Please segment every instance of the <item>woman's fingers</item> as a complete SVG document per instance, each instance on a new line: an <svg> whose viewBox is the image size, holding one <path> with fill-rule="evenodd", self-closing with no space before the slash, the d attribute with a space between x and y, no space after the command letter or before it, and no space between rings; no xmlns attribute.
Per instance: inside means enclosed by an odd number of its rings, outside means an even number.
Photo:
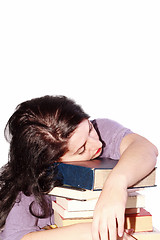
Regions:
<svg viewBox="0 0 160 240"><path fill-rule="evenodd" d="M99 240L99 217L97 216L93 218L92 227L92 234L93 240Z"/></svg>
<svg viewBox="0 0 160 240"><path fill-rule="evenodd" d="M109 240L117 240L117 233L116 224L116 220L117 219L113 218L109 220L111 221L108 222L108 230Z"/></svg>
<svg viewBox="0 0 160 240"><path fill-rule="evenodd" d="M109 185L105 185L96 205L93 218L92 227L93 240L117 240L117 232L120 237L123 235L124 229L124 221L125 207L127 199L127 193L126 189L118 187L116 182L115 187Z"/></svg>
<svg viewBox="0 0 160 240"><path fill-rule="evenodd" d="M119 237L122 237L124 232L124 223L125 219L124 215L124 211L122 208L119 210L119 214L117 216L117 220L118 234Z"/></svg>
<svg viewBox="0 0 160 240"><path fill-rule="evenodd" d="M109 208L107 212L105 209L101 212L101 215L100 212L95 212L92 224L92 230L93 240L117 240L117 224L118 222L116 217L116 213L112 208L112 212ZM119 221L121 221L121 225L120 226L119 231L121 231L123 236L123 218L119 217ZM123 213L122 214L123 216Z"/></svg>

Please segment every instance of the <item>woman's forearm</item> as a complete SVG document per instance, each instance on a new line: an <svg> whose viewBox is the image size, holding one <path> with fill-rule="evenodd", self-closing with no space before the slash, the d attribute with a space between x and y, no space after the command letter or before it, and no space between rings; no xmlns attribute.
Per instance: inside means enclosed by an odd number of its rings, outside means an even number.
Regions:
<svg viewBox="0 0 160 240"><path fill-rule="evenodd" d="M66 227L63 227L55 229L42 231L30 233L24 236L21 240L55 240L53 239L60 240L82 240L94 240L92 239L91 230L91 223L85 223L83 224L77 224ZM120 239L117 235L117 240L128 240L133 239L129 234L125 233L124 232L124 236L121 238Z"/></svg>
<svg viewBox="0 0 160 240"><path fill-rule="evenodd" d="M120 178L126 185L126 187L130 187L136 183L152 171L152 170L155 166L158 153L158 151L156 147L146 139L136 134L131 134L127 136L126 136L122 142L121 145L121 157L117 165L109 176L113 179L117 179Z"/></svg>
<svg viewBox="0 0 160 240"><path fill-rule="evenodd" d="M58 228L50 230L47 230L35 232L30 233L25 235L21 240L54 240L52 239L61 240L83 240L90 240L92 239L91 232L91 223L83 223L79 224L71 225L70 226Z"/></svg>

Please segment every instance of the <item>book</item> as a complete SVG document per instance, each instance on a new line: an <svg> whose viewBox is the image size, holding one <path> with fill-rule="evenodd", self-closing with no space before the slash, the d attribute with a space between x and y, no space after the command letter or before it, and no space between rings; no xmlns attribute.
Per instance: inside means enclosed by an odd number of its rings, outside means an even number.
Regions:
<svg viewBox="0 0 160 240"><path fill-rule="evenodd" d="M82 189L79 189L66 186L62 186L64 187L55 187L47 194L51 195L58 196L66 198L74 199L79 200L85 200L98 198L100 196L101 190L94 191Z"/></svg>
<svg viewBox="0 0 160 240"><path fill-rule="evenodd" d="M61 205L62 207L68 211L83 211L88 210L93 211L97 202L98 198L91 199L87 200L77 200L61 197L56 197L56 200L57 204Z"/></svg>
<svg viewBox="0 0 160 240"><path fill-rule="evenodd" d="M126 208L125 210L125 214L136 214L140 213L141 208Z"/></svg>
<svg viewBox="0 0 160 240"><path fill-rule="evenodd" d="M70 225L79 223L92 222L93 218L66 218L66 219L61 216L58 212L54 211L54 222L57 226L58 227L68 226Z"/></svg>
<svg viewBox="0 0 160 240"><path fill-rule="evenodd" d="M134 229L135 232L150 231L154 230L153 229L152 222L152 217L151 213L150 213L143 208L141 208L140 211L140 213L136 214L126 214L125 217L125 229Z"/></svg>
<svg viewBox="0 0 160 240"><path fill-rule="evenodd" d="M114 160L109 158L98 158L100 159L96 159L85 161L65 162L67 163L61 162L56 164L57 170L58 171L57 180L63 185L65 185L78 188L90 190L102 190L104 182L118 162L118 160ZM131 188L145 187L150 186L154 186L155 184L155 173L156 168L149 173L149 174L138 182L133 186Z"/></svg>
<svg viewBox="0 0 160 240"><path fill-rule="evenodd" d="M126 214L125 217L125 229L134 229L134 232L153 231L152 222L152 215L144 209L142 209L141 208L140 213L132 214ZM78 218L65 218L62 216L55 210L54 213L54 223L59 227L67 226L70 225L78 223L91 222L92 222L93 217L84 218L86 217Z"/></svg>
<svg viewBox="0 0 160 240"><path fill-rule="evenodd" d="M94 210L90 210L76 211L68 211L68 210L64 208L55 201L52 201L52 207L54 210L55 211L59 213L64 219L69 218L92 218L94 213ZM126 209L125 213L128 214L135 214L140 213L140 208L129 208L127 209Z"/></svg>
<svg viewBox="0 0 160 240"><path fill-rule="evenodd" d="M133 236L138 240L160 240L160 231L154 228L153 227L153 231L147 232L137 232L132 234L132 236Z"/></svg>
<svg viewBox="0 0 160 240"><path fill-rule="evenodd" d="M55 211L59 213L64 219L69 218L89 218L93 217L93 213L94 211L87 210L83 211L68 211L65 209L55 201L52 201L52 207L54 210Z"/></svg>
<svg viewBox="0 0 160 240"><path fill-rule="evenodd" d="M84 201L98 198L100 196L101 192L101 190L92 191L92 190L81 189L65 186L61 186L63 187L55 187L47 194L52 195L58 197L66 198L68 199ZM140 190L142 190L145 188L136 188L134 189L128 189L128 193L133 193Z"/></svg>
<svg viewBox="0 0 160 240"><path fill-rule="evenodd" d="M97 202L98 198L87 200L82 201L76 200L72 200L68 198L60 197L56 197L56 200L57 204L61 205L62 207L68 211L81 211L90 210L94 210L95 206ZM128 200L127 198L126 208L144 208L145 206L145 196L137 192L133 192L128 194Z"/></svg>

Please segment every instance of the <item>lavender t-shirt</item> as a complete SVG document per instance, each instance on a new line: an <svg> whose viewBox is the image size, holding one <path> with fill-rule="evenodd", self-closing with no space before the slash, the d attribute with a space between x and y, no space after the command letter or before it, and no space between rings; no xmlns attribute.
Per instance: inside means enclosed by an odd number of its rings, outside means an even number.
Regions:
<svg viewBox="0 0 160 240"><path fill-rule="evenodd" d="M12 209L7 217L4 229L0 235L0 240L19 240L28 233L38 231L43 231L42 228L48 225L54 224L53 213L50 217L41 219L35 217L30 213L29 208L30 204L34 201L34 196L26 196L22 193L20 193ZM97 119L92 121L93 124L100 138L103 143L103 151L100 157L108 157L114 159L120 159L120 144L125 135L133 132L114 121L107 119ZM46 196L51 205L51 201L55 199L54 196Z"/></svg>

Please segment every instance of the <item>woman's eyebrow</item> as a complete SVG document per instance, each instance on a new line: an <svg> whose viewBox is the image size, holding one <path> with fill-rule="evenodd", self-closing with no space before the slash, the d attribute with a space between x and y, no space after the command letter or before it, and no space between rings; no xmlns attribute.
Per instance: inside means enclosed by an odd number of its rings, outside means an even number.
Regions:
<svg viewBox="0 0 160 240"><path fill-rule="evenodd" d="M89 134L93 128L93 127L92 123L88 120L89 126Z"/></svg>

